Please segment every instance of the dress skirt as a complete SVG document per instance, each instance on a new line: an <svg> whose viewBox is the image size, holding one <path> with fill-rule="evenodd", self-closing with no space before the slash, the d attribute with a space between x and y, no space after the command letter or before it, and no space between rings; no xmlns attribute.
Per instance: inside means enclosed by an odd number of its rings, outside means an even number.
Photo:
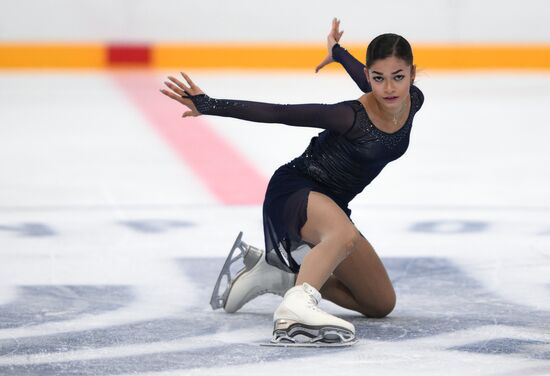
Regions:
<svg viewBox="0 0 550 376"><path fill-rule="evenodd" d="M268 263L288 272L298 273L301 260L311 245L304 241L300 235L301 229L307 220L307 208L309 192L314 191L322 193L333 199L344 211L349 217L351 213L346 203L338 202L338 198L326 187L304 175L291 165L287 164L276 170L268 185L263 206L263 219L266 259Z"/></svg>

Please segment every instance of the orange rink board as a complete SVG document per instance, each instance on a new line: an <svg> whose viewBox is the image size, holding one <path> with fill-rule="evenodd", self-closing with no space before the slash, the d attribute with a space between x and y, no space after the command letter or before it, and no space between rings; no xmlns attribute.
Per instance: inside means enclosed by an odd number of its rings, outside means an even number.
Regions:
<svg viewBox="0 0 550 376"><path fill-rule="evenodd" d="M178 68L241 69L313 69L327 53L322 45L304 44L198 44L119 44L109 45L98 43L79 44L55 43L48 44L28 43L0 43L0 69L69 69L142 68L173 69ZM454 70L516 69L527 70L550 70L550 44L413 44L416 64L422 69ZM365 45L344 45L357 59L364 60Z"/></svg>

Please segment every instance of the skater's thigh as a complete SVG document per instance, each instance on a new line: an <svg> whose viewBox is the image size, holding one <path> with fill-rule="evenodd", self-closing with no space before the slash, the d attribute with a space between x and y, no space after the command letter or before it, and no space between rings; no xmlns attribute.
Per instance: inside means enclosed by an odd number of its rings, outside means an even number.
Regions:
<svg viewBox="0 0 550 376"><path fill-rule="evenodd" d="M371 245L364 237L361 237L352 253L343 261L339 265L335 270L333 274L337 278L348 288L356 300L363 308L362 312L371 317L383 317L389 314L394 308L396 301L395 291L394 290L385 268L380 259Z"/></svg>
<svg viewBox="0 0 550 376"><path fill-rule="evenodd" d="M341 243L345 243L346 247L360 239L360 234L346 214L331 198L319 192L311 191L308 196L307 213L307 219L300 232L302 239L311 244L316 245L322 242Z"/></svg>
<svg viewBox="0 0 550 376"><path fill-rule="evenodd" d="M307 220L301 231L302 239L313 245L323 242L331 247L340 248L347 253L333 273L350 291L357 302L363 307L362 312L371 317L384 317L394 309L396 299L394 290L385 268L372 246L360 233L343 210L329 197L321 193L312 191L308 195Z"/></svg>

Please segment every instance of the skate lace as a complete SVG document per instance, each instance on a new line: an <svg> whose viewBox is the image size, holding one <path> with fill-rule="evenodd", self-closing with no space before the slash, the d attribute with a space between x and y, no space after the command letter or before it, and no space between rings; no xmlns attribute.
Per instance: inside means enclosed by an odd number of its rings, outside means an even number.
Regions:
<svg viewBox="0 0 550 376"><path fill-rule="evenodd" d="M309 308L317 312L321 312L321 311L318 306L318 304L316 300L313 296L309 295L308 303L307 304L308 308Z"/></svg>
<svg viewBox="0 0 550 376"><path fill-rule="evenodd" d="M307 304L308 308L317 312L322 312L322 310L318 308L318 305L321 297L319 293L312 287L308 284L304 282L303 286L307 296Z"/></svg>

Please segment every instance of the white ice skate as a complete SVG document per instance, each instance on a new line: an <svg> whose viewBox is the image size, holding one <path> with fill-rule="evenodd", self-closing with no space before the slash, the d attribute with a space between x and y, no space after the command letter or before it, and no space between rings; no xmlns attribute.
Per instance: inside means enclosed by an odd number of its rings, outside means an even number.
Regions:
<svg viewBox="0 0 550 376"><path fill-rule="evenodd" d="M274 313L274 324L273 337L269 345L278 346L292 346L315 347L349 346L356 343L355 330L353 324L329 314L317 308L322 296L317 290L305 282L302 286L296 286L286 292L283 301Z"/></svg>
<svg viewBox="0 0 550 376"><path fill-rule="evenodd" d="M222 308L229 313L233 313L239 310L244 304L261 295L266 293L270 293L283 296L287 290L294 286L295 280L295 274L285 272L275 267L268 264L265 259L265 252L242 241L242 231L238 236L228 256L217 280L211 299L211 305L213 309ZM240 258L245 265L233 275L231 268L234 264L241 265ZM237 256L233 256L238 249L240 252ZM220 294L220 290L225 287L224 292Z"/></svg>

